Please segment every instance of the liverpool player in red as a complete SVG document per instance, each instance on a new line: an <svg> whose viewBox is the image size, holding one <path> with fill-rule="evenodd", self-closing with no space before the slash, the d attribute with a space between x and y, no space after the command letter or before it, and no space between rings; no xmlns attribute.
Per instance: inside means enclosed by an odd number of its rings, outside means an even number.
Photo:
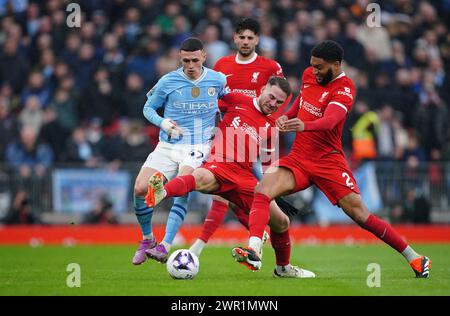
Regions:
<svg viewBox="0 0 450 316"><path fill-rule="evenodd" d="M266 138L270 138L273 125L267 115L274 113L283 103L290 94L289 83L282 77L271 77L261 95L257 98L253 98L237 93L230 93L225 96L221 109L225 114L219 130L214 139L210 156L205 164L194 170L193 174L178 177L170 181L164 187L162 174L157 173L150 179L147 200L149 206L153 207L159 203L165 198L185 195L193 190L220 195L240 208L248 211L252 205L254 190L258 180L252 173L252 165L259 153L259 148ZM274 276L303 278L316 276L312 272L293 266L289 263L290 256L289 219L273 201L267 210L270 210L271 218L269 224L271 229L270 234L272 245L275 250L277 266L274 271ZM253 270L259 269L258 261L252 262L249 256L249 262L241 262Z"/></svg>
<svg viewBox="0 0 450 316"><path fill-rule="evenodd" d="M276 61L260 56L256 53L256 47L259 41L259 37L260 27L258 22L251 18L243 18L236 24L234 38L234 43L237 49L237 53L229 56L223 57L216 62L214 70L224 73L227 79L227 86L231 92L239 92L250 97L258 97L261 93L267 82L270 77L275 76L283 77L283 72L281 66ZM190 249L199 256L203 248L222 222L226 214L228 207L228 201L218 196L213 196L213 200L211 208L205 220L201 234ZM236 207L231 207L240 222L248 229L248 212ZM291 210L291 213L297 211L285 201L280 198L276 202L284 211ZM290 100L289 96L285 103L274 113L266 117L274 123L278 113L282 112ZM265 158L270 156L265 147L260 150L265 151ZM260 169L260 165L258 162L255 167ZM219 100L219 106L225 101ZM254 172L260 178L258 170ZM264 239L267 239L267 233L264 233ZM262 162L267 167L267 161Z"/></svg>
<svg viewBox="0 0 450 316"><path fill-rule="evenodd" d="M333 41L323 41L313 48L309 67L303 72L301 93L288 112L277 120L276 125L283 132L297 132L294 144L289 154L278 161L266 172L261 182L257 185L249 219L250 237L248 247L236 247L232 251L235 258L255 268L260 267L261 263L254 264L258 259L258 252L261 246L261 237L269 219L269 203L276 197L302 190L314 184L326 195L330 202L338 206L359 225L379 238L403 255L419 278L428 278L432 260L415 252L390 225L369 212L361 199L356 182L346 162L341 142L342 130L347 113L351 110L355 95L355 89L352 80L345 75L341 68L341 62L343 58L343 50L340 45Z"/></svg>
<svg viewBox="0 0 450 316"><path fill-rule="evenodd" d="M227 84L231 92L239 92L252 97L256 97L260 95L262 90L270 77L275 76L283 77L283 72L281 66L275 61L258 55L255 50L259 40L259 33L260 27L256 20L249 18L244 18L237 23L234 36L234 43L237 49L237 54L223 57L216 62L213 70L225 73L227 80Z"/></svg>

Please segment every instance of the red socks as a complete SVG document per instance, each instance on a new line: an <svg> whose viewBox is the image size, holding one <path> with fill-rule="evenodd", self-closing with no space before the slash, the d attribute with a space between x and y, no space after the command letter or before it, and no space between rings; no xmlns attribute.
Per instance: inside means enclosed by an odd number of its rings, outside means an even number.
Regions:
<svg viewBox="0 0 450 316"><path fill-rule="evenodd" d="M225 203L219 201L213 200L211 208L204 222L201 234L199 238L206 243L207 243L211 236L212 236L219 226L222 223L228 209L228 205ZM245 211L240 208L235 208L233 211L241 224L248 229L249 227L249 216Z"/></svg>
<svg viewBox="0 0 450 316"><path fill-rule="evenodd" d="M249 226L250 236L254 236L257 237L262 238L265 228L269 221L269 210L270 198L263 194L255 193L253 202L249 217Z"/></svg>
<svg viewBox="0 0 450 316"><path fill-rule="evenodd" d="M248 230L249 230L249 214L242 209L238 207L232 209L234 213L238 219L241 224Z"/></svg>
<svg viewBox="0 0 450 316"><path fill-rule="evenodd" d="M396 250L401 253L404 251L407 246L405 242L401 237L392 227L392 226L377 217L371 213L363 225L360 226L369 231L389 245Z"/></svg>
<svg viewBox="0 0 450 316"><path fill-rule="evenodd" d="M196 181L194 176L192 175L186 175L182 176L179 176L173 179L167 183L164 187L164 188L166 192L167 193L166 198L183 196L192 191L195 190L196 185Z"/></svg>
<svg viewBox="0 0 450 316"><path fill-rule="evenodd" d="M210 238L214 233L222 222L226 214L228 208L227 204L220 201L213 200L211 208L207 215L203 225L201 234L199 238L206 243L207 243Z"/></svg>
<svg viewBox="0 0 450 316"><path fill-rule="evenodd" d="M270 230L270 236L272 247L274 248L276 259L276 265L281 266L288 265L290 261L291 247L289 232L289 230L282 233L276 233Z"/></svg>

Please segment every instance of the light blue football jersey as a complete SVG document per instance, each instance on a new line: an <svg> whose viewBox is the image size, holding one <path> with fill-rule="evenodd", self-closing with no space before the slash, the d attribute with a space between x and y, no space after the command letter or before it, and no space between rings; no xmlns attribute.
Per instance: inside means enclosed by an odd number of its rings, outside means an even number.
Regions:
<svg viewBox="0 0 450 316"><path fill-rule="evenodd" d="M172 138L161 129L159 137L160 141L176 144L202 144L210 141L215 131L216 119L216 113L218 113L218 98L223 97L227 92L226 87L226 78L224 74L205 67L203 67L203 71L200 77L196 80L189 79L184 73L182 67L163 76L158 82L147 94L147 101L144 107L144 116L155 125L160 126L163 119L154 112L160 107L164 107L164 117L175 121L182 130L184 134L179 139Z"/></svg>

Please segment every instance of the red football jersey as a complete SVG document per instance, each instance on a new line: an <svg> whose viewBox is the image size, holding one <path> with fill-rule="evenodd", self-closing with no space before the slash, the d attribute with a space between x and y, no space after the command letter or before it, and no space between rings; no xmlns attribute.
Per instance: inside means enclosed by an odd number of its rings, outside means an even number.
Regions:
<svg viewBox="0 0 450 316"><path fill-rule="evenodd" d="M320 119L328 106L337 106L349 113L352 107L355 96L355 87L353 81L343 73L326 85L322 86L318 84L313 73L313 67L309 67L303 73L302 80L301 95L297 117L306 122ZM297 155L302 159L315 159L323 157L328 154L337 152L344 155L341 142L344 120L340 121L332 130L314 131L305 131L297 134L291 151Z"/></svg>
<svg viewBox="0 0 450 316"><path fill-rule="evenodd" d="M239 92L251 97L256 97L260 95L263 87L267 84L268 79L272 76L284 76L280 64L270 59L255 54L253 58L247 61L238 61L237 54L220 58L216 63L213 70L224 73L227 79L227 85L231 92Z"/></svg>
<svg viewBox="0 0 450 316"><path fill-rule="evenodd" d="M284 77L283 71L279 63L271 59L260 56L255 53L255 56L251 59L247 61L239 61L237 55L226 56L219 59L214 66L214 70L224 73L227 79L227 86L231 92L239 92L251 97L258 97L261 93L268 80L272 76L277 76ZM272 113L269 117L274 121L283 113L290 101L291 97L288 98L275 113ZM219 99L219 106L222 101Z"/></svg>
<svg viewBox="0 0 450 316"><path fill-rule="evenodd" d="M220 110L225 113L213 140L211 154L207 161L231 161L236 162L245 168L252 169L252 164L256 161L260 151L260 146L269 151L273 149L267 149L268 140L276 137L277 130L273 128L273 124L269 117L263 114L260 109L256 98L252 98L239 93L228 93L223 99L224 102L220 105Z"/></svg>

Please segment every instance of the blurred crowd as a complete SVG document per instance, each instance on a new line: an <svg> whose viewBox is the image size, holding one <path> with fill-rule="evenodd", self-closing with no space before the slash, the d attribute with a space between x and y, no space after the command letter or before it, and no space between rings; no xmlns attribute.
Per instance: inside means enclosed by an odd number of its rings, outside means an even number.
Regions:
<svg viewBox="0 0 450 316"><path fill-rule="evenodd" d="M310 51L315 44L325 39L332 39L340 43L345 51L345 71L357 84L357 97L344 131L343 142L349 158L356 162L364 160L404 161L412 165L427 161L450 161L450 129L449 125L450 85L450 0L425 1L397 0L378 1L381 12L379 27L368 27L368 0L307 0L303 1L287 0L187 0L173 1L151 0L96 0L66 1L0 0L0 162L4 162L22 178L44 176L48 167L57 162L77 162L89 167L111 164L117 166L124 162L142 162L155 146L158 138L158 129L146 122L142 114L147 92L162 75L178 67L178 46L186 37L197 36L204 41L208 55L206 66L211 67L219 57L233 53L233 24L239 17L254 17L262 24L258 54L277 60L295 91L299 90L301 73L309 65ZM72 28L67 25L67 6L71 2L81 4L81 25ZM282 153L288 152L293 135L283 137Z"/></svg>

